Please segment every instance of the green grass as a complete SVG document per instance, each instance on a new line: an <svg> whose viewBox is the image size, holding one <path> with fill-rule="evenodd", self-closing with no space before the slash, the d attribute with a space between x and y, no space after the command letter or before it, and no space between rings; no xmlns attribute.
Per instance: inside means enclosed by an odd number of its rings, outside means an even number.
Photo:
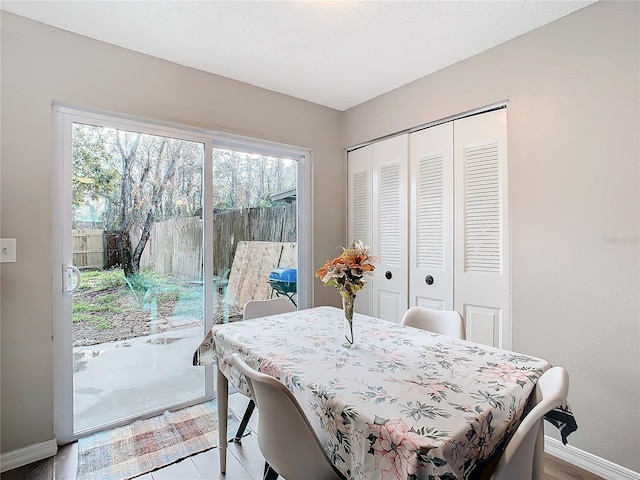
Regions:
<svg viewBox="0 0 640 480"><path fill-rule="evenodd" d="M109 312L112 307L101 302L97 304L88 303L88 302L80 300L73 300L72 314L73 322L82 322L87 321L93 323L99 324L105 326L108 322L105 317L98 315L93 315L96 313L102 313Z"/></svg>
<svg viewBox="0 0 640 480"><path fill-rule="evenodd" d="M114 270L101 270L87 271L82 273L80 290L87 291L101 291L126 286L126 282L122 270L112 269Z"/></svg>
<svg viewBox="0 0 640 480"><path fill-rule="evenodd" d="M94 304L83 301L74 300L73 305L73 313L91 313L107 311L110 307L106 305Z"/></svg>
<svg viewBox="0 0 640 480"><path fill-rule="evenodd" d="M77 297L73 299L72 310L72 318L73 322L88 322L94 325L97 330L106 330L114 328L114 324L109 319L110 316L120 313L125 313L136 310L139 306L137 301L130 306L125 308L118 306L117 299L122 296L122 292L118 293L109 293L97 298L95 302L91 302ZM86 286L86 290L97 292L112 289L115 284L113 279L117 278L114 274L102 275L96 275L96 272L90 272L89 278L94 283Z"/></svg>
<svg viewBox="0 0 640 480"><path fill-rule="evenodd" d="M179 292L179 296L176 298L177 302L175 306L174 315L179 315L192 316L198 318L202 318L204 313L203 310L204 307L203 302L203 291L201 287L192 286L192 287L183 289Z"/></svg>
<svg viewBox="0 0 640 480"><path fill-rule="evenodd" d="M181 291L176 288L171 290L157 294L156 298L158 302L163 302L178 301L178 300L181 296Z"/></svg>
<svg viewBox="0 0 640 480"><path fill-rule="evenodd" d="M119 288L126 289L130 291L143 293L150 292L158 294L164 294L175 295L174 291L181 290L175 284L173 279L163 276L148 269L144 269L127 279L121 269L111 269L109 270L100 270L86 271L82 273L82 280L80 290L94 292Z"/></svg>
<svg viewBox="0 0 640 480"><path fill-rule="evenodd" d="M115 302L118 296L116 294L110 293L111 294L107 294L100 298L100 302L106 304L110 303Z"/></svg>
<svg viewBox="0 0 640 480"><path fill-rule="evenodd" d="M107 330L112 329L115 327L106 317L100 316L92 316L89 321L94 324L97 330Z"/></svg>
<svg viewBox="0 0 640 480"><path fill-rule="evenodd" d="M74 322L87 322L91 323L99 330L105 330L114 328L114 325L110 322L106 316L101 315L97 315L94 313L99 313L107 311L107 309L101 308L99 306L81 303L77 306L74 302L72 317Z"/></svg>
<svg viewBox="0 0 640 480"><path fill-rule="evenodd" d="M98 330L104 330L115 327L108 319L116 314L125 314L147 308L151 305L173 307L173 314L193 316L200 318L203 314L202 286L184 286L170 277L166 277L146 269L127 279L121 270L113 269L104 271L99 270L83 272L81 290L78 295L74 295L73 304L73 322L92 322Z"/></svg>
<svg viewBox="0 0 640 480"><path fill-rule="evenodd" d="M172 290L176 288L173 281L169 278L163 276L148 269L142 269L142 270L128 279L129 284L134 291L143 292L151 291L154 292L164 292Z"/></svg>

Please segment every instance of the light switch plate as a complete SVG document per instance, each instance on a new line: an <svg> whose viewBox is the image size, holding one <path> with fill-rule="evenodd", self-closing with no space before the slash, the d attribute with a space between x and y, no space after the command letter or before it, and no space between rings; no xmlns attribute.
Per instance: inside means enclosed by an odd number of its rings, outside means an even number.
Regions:
<svg viewBox="0 0 640 480"><path fill-rule="evenodd" d="M0 263L11 263L16 262L16 239L8 238L0 239Z"/></svg>

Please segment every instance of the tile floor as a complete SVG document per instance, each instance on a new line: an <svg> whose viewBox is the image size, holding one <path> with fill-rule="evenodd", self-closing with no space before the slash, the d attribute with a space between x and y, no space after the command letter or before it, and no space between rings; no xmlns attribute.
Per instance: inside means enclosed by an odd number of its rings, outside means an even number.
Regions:
<svg viewBox="0 0 640 480"><path fill-rule="evenodd" d="M219 474L219 450L214 449L192 456L174 464L136 478L136 480L261 480L264 466L264 459L259 449L255 433L257 422L257 410L252 417L249 426L252 431L249 435L245 436L240 444L230 443L227 456L227 471L225 477ZM0 474L0 480L75 480L77 467L77 443L62 446L56 457ZM545 459L545 480L604 480L598 476L546 454ZM229 401L230 409L239 417L243 414L248 400L243 396L237 393L230 396Z"/></svg>

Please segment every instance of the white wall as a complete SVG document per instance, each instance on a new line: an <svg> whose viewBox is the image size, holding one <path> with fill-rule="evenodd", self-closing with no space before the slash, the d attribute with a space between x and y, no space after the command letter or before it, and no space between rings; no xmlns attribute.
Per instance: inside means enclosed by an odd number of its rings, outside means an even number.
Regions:
<svg viewBox="0 0 640 480"><path fill-rule="evenodd" d="M343 147L347 147L414 126L508 99L508 136L512 274L513 348L537 356L567 368L571 376L570 403L578 419L579 430L569 437L569 444L639 473L640 469L640 302L639 245L640 27L640 2L600 2L521 37L347 111L343 117ZM553 428L547 428L547 433L559 438Z"/></svg>
<svg viewBox="0 0 640 480"><path fill-rule="evenodd" d="M1 451L5 453L53 439L53 375L52 246L51 179L53 163L52 100L199 127L214 129L310 148L313 152L315 201L314 214L314 266L318 266L335 253L335 247L344 243L345 217L345 187L334 179L346 170L340 145L340 112L245 84L180 66L55 29L2 11L1 18L1 236L17 238L17 263L1 266ZM315 280L315 304L338 304L339 296Z"/></svg>

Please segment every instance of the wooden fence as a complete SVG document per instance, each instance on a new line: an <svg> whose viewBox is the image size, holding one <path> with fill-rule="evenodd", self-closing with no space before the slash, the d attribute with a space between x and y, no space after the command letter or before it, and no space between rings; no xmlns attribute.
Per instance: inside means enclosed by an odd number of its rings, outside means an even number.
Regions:
<svg viewBox="0 0 640 480"><path fill-rule="evenodd" d="M287 203L268 208L252 208L230 211L214 214L213 225L214 246L213 251L214 258L213 262L214 272L222 276L232 265L238 243L242 241L290 242L297 242L296 223L296 205Z"/></svg>
<svg viewBox="0 0 640 480"><path fill-rule="evenodd" d="M228 276L235 256L238 244L243 241L296 242L296 204L283 203L274 207L241 209L215 213L213 217L213 265L214 273L220 276ZM203 260L202 255L202 222L199 216L173 219L155 223L152 228L149 240L142 255L141 266L151 268L157 273L169 275L186 280L201 280ZM119 264L120 258L116 231L105 231L101 229L73 229L73 264L79 268L106 268ZM137 244L141 234L141 229L133 229L131 235L133 246Z"/></svg>
<svg viewBox="0 0 640 480"><path fill-rule="evenodd" d="M202 221L197 217L187 217L185 218L178 218L156 223L152 226L149 239L143 252L140 263L141 267L149 267L157 274L168 275L185 280L201 280L203 267L202 247ZM136 229L130 232L134 247L140 239L141 229Z"/></svg>
<svg viewBox="0 0 640 480"><path fill-rule="evenodd" d="M94 268L103 268L104 260L103 230L99 229L80 229L72 229L72 243L73 263L76 267L81 269Z"/></svg>
<svg viewBox="0 0 640 480"><path fill-rule="evenodd" d="M296 242L296 204L281 204L274 207L242 209L213 214L213 263L214 273L220 276L227 276L230 271L238 244L242 241ZM186 217L155 223L152 228L151 234L141 260L141 266L151 268L157 273L169 275L185 280L201 280L203 260L202 255L202 220L198 217ZM135 245L140 237L140 229L131 233Z"/></svg>

